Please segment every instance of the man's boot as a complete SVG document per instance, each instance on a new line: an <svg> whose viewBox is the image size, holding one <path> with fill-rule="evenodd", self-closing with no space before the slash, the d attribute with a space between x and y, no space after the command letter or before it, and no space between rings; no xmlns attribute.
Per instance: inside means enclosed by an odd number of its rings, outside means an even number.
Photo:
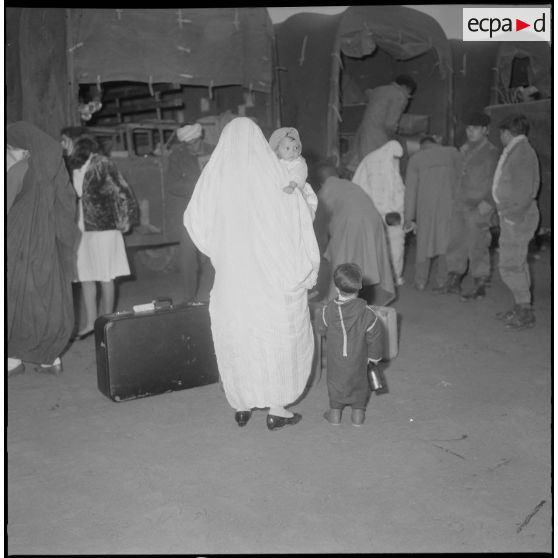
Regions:
<svg viewBox="0 0 558 558"><path fill-rule="evenodd" d="M519 305L514 305L514 307L506 311L502 311L495 314L495 318L507 324L515 318L517 312L519 311L520 307Z"/></svg>
<svg viewBox="0 0 558 558"><path fill-rule="evenodd" d="M520 330L532 327L535 325L535 318L532 307L527 304L525 305L520 305L515 315L511 320L506 323L505 328L508 330Z"/></svg>
<svg viewBox="0 0 558 558"><path fill-rule="evenodd" d="M462 275L454 272L449 272L445 283L441 286L433 288L432 291L435 294L459 294L461 289Z"/></svg>
<svg viewBox="0 0 558 558"><path fill-rule="evenodd" d="M472 290L465 294L460 297L460 301L466 302L477 299L484 298L486 295L487 278L484 277L474 278L474 286Z"/></svg>

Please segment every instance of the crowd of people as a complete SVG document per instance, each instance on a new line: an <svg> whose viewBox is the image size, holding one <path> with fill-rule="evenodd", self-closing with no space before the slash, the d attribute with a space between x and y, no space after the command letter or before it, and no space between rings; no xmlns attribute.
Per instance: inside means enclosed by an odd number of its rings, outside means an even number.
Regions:
<svg viewBox="0 0 558 558"><path fill-rule="evenodd" d="M425 290L430 279L435 294L457 294L463 302L482 299L491 280L490 249L493 240L491 230L499 230L498 270L513 299L513 307L498 314L506 329L519 330L535 325L531 293L531 283L527 261L528 246L538 227L539 215L536 199L540 183L538 158L528 139L529 123L526 117L518 112L497 123L503 151L489 141L490 117L483 112L471 113L464 119L466 142L459 148L443 145L441 136L423 134L420 140L420 149L409 157L404 180L399 173L399 160L404 149L396 139L397 125L416 87L412 77L399 75L391 84L367 90L369 100L363 118L345 161L344 175L348 176L368 194L382 215L396 286L403 283L402 274L405 233L416 233L414 287L420 291ZM468 273L473 278L474 286L469 292L461 293L461 283Z"/></svg>
<svg viewBox="0 0 558 558"><path fill-rule="evenodd" d="M424 292L430 279L435 294L459 294L463 303L484 298L490 279L491 227L500 224L498 270L513 297L513 307L498 314L507 329L518 330L535 325L526 249L538 226L537 192L539 184L538 159L528 140L529 122L520 114L498 123L503 153L487 139L491 119L484 113L473 114L465 121L467 141L459 148L443 145L436 135L423 135L419 150L410 156L404 178L399 171L403 148L395 137L398 122L416 86L411 77L399 75L391 85L374 89L344 170L325 160L312 169L317 181L311 187L299 132L293 127L279 128L267 140L259 126L249 117L236 117L224 126L215 147L204 144L201 124L188 124L175 131L180 144L170 154L166 189L176 200L174 222L179 231L185 301L208 301L214 347L223 388L238 426L245 426L255 410L267 408L266 424L270 431L299 423L301 415L290 410L308 384L314 353L314 330L326 336L329 409L323 416L332 425L340 424L343 408L350 405L352 425L362 426L370 390L365 371L383 358L381 347L385 333L373 305L390 305L402 285L406 234L416 234L413 287ZM115 165L85 128L64 128L60 143L24 121L7 127L8 193L7 219L8 275L8 374L22 372L25 362L35 363L36 371L61 373L61 355L68 342L86 339L93 333L96 316L114 312L114 278L130 274L122 235L137 222L138 208L133 191ZM73 337L72 282L80 282L86 321ZM461 281L468 272L475 282L472 291L461 293ZM319 275L326 273L327 294L316 291ZM311 316L309 300L320 309ZM101 286L100 309L97 305L97 284Z"/></svg>

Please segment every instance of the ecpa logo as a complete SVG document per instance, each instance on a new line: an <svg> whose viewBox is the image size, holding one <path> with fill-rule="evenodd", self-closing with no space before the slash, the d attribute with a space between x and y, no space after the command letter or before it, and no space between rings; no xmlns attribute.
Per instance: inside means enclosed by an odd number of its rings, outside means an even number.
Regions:
<svg viewBox="0 0 558 558"><path fill-rule="evenodd" d="M510 6L506 8L463 8L463 41L550 41L551 19L551 12L549 7L518 8Z"/></svg>

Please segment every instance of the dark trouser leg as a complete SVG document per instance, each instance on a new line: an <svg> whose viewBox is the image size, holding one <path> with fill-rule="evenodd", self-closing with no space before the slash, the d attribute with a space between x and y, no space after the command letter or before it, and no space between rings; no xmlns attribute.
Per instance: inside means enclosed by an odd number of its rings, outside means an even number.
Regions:
<svg viewBox="0 0 558 558"><path fill-rule="evenodd" d="M466 235L468 247L468 251L469 269L474 279L474 284L473 288L461 297L461 301L465 302L484 298L486 294L486 287L490 279L490 258L489 247L491 242L490 225L491 214L481 215L476 207L466 215L467 226Z"/></svg>
<svg viewBox="0 0 558 558"><path fill-rule="evenodd" d="M501 277L512 293L516 304L521 305L530 305L531 301L530 288L531 284L527 258L528 245L535 232L538 225L539 215L538 210L534 204L528 211L521 223L517 224L509 223L504 218L500 219L499 259L498 266Z"/></svg>
<svg viewBox="0 0 558 558"><path fill-rule="evenodd" d="M467 229L466 234L468 242L468 255L470 272L474 278L483 278L487 280L490 276L490 257L489 248L491 243L490 224L490 215L481 216L476 209L471 211L467 219Z"/></svg>
<svg viewBox="0 0 558 558"><path fill-rule="evenodd" d="M453 211L450 232L450 237L446 253L447 269L449 273L454 273L462 276L467 270L468 249L467 236L467 232L468 228L463 211Z"/></svg>
<svg viewBox="0 0 558 558"><path fill-rule="evenodd" d="M448 275L448 270L446 258L447 257L443 254L434 257L435 269L434 279L437 286L444 286L446 282Z"/></svg>
<svg viewBox="0 0 558 558"><path fill-rule="evenodd" d="M424 289L424 288L428 280L430 270L431 260L429 257L424 260L415 262L415 271L414 282L416 287Z"/></svg>

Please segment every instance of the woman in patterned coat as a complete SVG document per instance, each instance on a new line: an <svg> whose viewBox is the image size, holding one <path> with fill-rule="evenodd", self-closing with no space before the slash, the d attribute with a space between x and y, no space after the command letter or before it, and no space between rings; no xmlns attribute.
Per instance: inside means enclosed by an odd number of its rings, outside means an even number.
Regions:
<svg viewBox="0 0 558 558"><path fill-rule="evenodd" d="M128 231L137 218L137 204L132 191L112 161L107 157L99 153L99 146L92 137L83 136L74 143L69 159L69 165L73 173L73 184L79 199L78 223L82 236L77 255L77 279L81 284L85 307L85 325L77 334L75 339L84 339L92 334L97 316L96 283L101 282L101 314L107 314L114 311L115 292L114 277L130 275L122 232Z"/></svg>

